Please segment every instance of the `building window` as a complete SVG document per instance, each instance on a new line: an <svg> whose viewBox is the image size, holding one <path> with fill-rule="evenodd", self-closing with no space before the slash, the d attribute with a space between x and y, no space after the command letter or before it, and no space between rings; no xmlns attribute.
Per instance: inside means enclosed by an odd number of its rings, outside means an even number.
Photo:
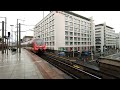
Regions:
<svg viewBox="0 0 120 90"><path fill-rule="evenodd" d="M70 32L70 35L73 36L73 32Z"/></svg>
<svg viewBox="0 0 120 90"><path fill-rule="evenodd" d="M50 40L51 42L51 38L50 36Z"/></svg>
<svg viewBox="0 0 120 90"><path fill-rule="evenodd" d="M50 47L52 45L50 41Z"/></svg>
<svg viewBox="0 0 120 90"><path fill-rule="evenodd" d="M70 45L73 45L73 42L70 42Z"/></svg>
<svg viewBox="0 0 120 90"><path fill-rule="evenodd" d="M53 26L52 24L51 29L54 29L54 25Z"/></svg>
<svg viewBox="0 0 120 90"><path fill-rule="evenodd" d="M52 40L54 40L54 36L52 36Z"/></svg>
<svg viewBox="0 0 120 90"><path fill-rule="evenodd" d="M54 25L54 20L52 20L52 24Z"/></svg>
<svg viewBox="0 0 120 90"><path fill-rule="evenodd" d="M73 31L73 27L70 27L70 31Z"/></svg>
<svg viewBox="0 0 120 90"><path fill-rule="evenodd" d="M70 40L73 40L73 37L70 37Z"/></svg>
<svg viewBox="0 0 120 90"><path fill-rule="evenodd" d="M65 21L65 25L68 25L68 21Z"/></svg>
<svg viewBox="0 0 120 90"><path fill-rule="evenodd" d="M49 21L51 21L51 15L49 18Z"/></svg>
<svg viewBox="0 0 120 90"><path fill-rule="evenodd" d="M73 26L73 24L74 23L70 22L70 26Z"/></svg>
<svg viewBox="0 0 120 90"><path fill-rule="evenodd" d="M52 35L54 35L54 31L52 31Z"/></svg>
<svg viewBox="0 0 120 90"><path fill-rule="evenodd" d="M83 21L81 21L81 25L83 25Z"/></svg>
<svg viewBox="0 0 120 90"><path fill-rule="evenodd" d="M77 33L74 33L74 36L77 36Z"/></svg>
<svg viewBox="0 0 120 90"><path fill-rule="evenodd" d="M65 20L68 20L68 15L65 15Z"/></svg>
<svg viewBox="0 0 120 90"><path fill-rule="evenodd" d="M74 45L77 45L77 42L74 42Z"/></svg>
<svg viewBox="0 0 120 90"><path fill-rule="evenodd" d="M90 33L91 35L91 30Z"/></svg>
<svg viewBox="0 0 120 90"><path fill-rule="evenodd" d="M78 29L78 32L80 32L80 29Z"/></svg>
<svg viewBox="0 0 120 90"><path fill-rule="evenodd" d="M73 19L71 15L70 17L70 21L73 21Z"/></svg>
<svg viewBox="0 0 120 90"><path fill-rule="evenodd" d="M68 35L68 31L65 31L65 35Z"/></svg>
<svg viewBox="0 0 120 90"><path fill-rule="evenodd" d="M78 38L78 41L80 41L80 38Z"/></svg>
<svg viewBox="0 0 120 90"><path fill-rule="evenodd" d="M74 23L77 23L77 21L74 17Z"/></svg>
<svg viewBox="0 0 120 90"><path fill-rule="evenodd" d="M100 28L95 28L95 30L98 30L102 28Z"/></svg>
<svg viewBox="0 0 120 90"><path fill-rule="evenodd" d="M65 45L69 45L69 43L67 42L65 42Z"/></svg>
<svg viewBox="0 0 120 90"><path fill-rule="evenodd" d="M74 23L74 28L76 28L76 23Z"/></svg>
<svg viewBox="0 0 120 90"><path fill-rule="evenodd" d="M54 13L52 16L52 20L54 17Z"/></svg>
<svg viewBox="0 0 120 90"><path fill-rule="evenodd" d="M77 37L74 37L74 40L77 41Z"/></svg>
<svg viewBox="0 0 120 90"><path fill-rule="evenodd" d="M77 28L74 28L74 31L77 32Z"/></svg>
<svg viewBox="0 0 120 90"><path fill-rule="evenodd" d="M65 40L68 40L68 38L69 37L65 36Z"/></svg>
<svg viewBox="0 0 120 90"><path fill-rule="evenodd" d="M53 47L55 45L54 41L53 43Z"/></svg>
<svg viewBox="0 0 120 90"><path fill-rule="evenodd" d="M68 26L65 26L65 30L68 30Z"/></svg>

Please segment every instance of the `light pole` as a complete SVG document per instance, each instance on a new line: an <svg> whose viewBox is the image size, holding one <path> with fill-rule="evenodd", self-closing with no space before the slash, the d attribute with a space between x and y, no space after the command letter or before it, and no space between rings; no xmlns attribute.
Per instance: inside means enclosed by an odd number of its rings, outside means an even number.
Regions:
<svg viewBox="0 0 120 90"><path fill-rule="evenodd" d="M18 51L18 22L19 20L24 21L26 20L18 19L17 20L17 53Z"/></svg>
<svg viewBox="0 0 120 90"><path fill-rule="evenodd" d="M8 42L9 36L6 37L7 41L7 56L8 54Z"/></svg>
<svg viewBox="0 0 120 90"><path fill-rule="evenodd" d="M2 54L4 54L4 21L2 21Z"/></svg>
<svg viewBox="0 0 120 90"><path fill-rule="evenodd" d="M12 27L15 25L10 25L11 27L12 39L12 48L13 46L13 32Z"/></svg>
<svg viewBox="0 0 120 90"><path fill-rule="evenodd" d="M5 20L4 24L5 22L5 31L4 29L5 33L5 38L6 36L6 30L7 18L5 17L0 17L0 18L4 18ZM5 54L6 52L6 37L5 39ZM4 39L3 38L3 40L4 40Z"/></svg>
<svg viewBox="0 0 120 90"><path fill-rule="evenodd" d="M19 53L21 53L21 24L19 22Z"/></svg>
<svg viewBox="0 0 120 90"><path fill-rule="evenodd" d="M44 17L44 10L43 12L43 19Z"/></svg>

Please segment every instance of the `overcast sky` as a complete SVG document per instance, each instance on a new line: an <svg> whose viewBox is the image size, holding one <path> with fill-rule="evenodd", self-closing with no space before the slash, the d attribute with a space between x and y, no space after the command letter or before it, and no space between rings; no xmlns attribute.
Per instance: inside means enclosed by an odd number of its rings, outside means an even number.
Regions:
<svg viewBox="0 0 120 90"><path fill-rule="evenodd" d="M17 31L16 30L15 26L17 22L17 19L23 19L25 20L24 22L20 20L19 20L19 24L20 23L28 25L33 25L37 24L41 19L42 21L43 16L43 12L41 11L0 11L0 17L7 17L7 30L10 31L11 31L11 26L9 25L14 25L13 30L13 31ZM88 18L92 16L94 20L94 23L97 24L104 23L105 21L107 25L113 27L116 33L120 32L120 11L72 11L83 16L88 17ZM22 24L21 29L22 31L27 31L25 30L33 29L34 26L23 26ZM21 38L22 38L26 35L33 35L33 31L31 31L27 32L29 31L25 32L22 32L22 34ZM49 12L50 11L45 11L44 13L45 17ZM2 20L3 22L4 18L0 18L0 21L1 22ZM2 24L0 23L0 27L1 30L1 26ZM1 35L1 31L0 32L0 37Z"/></svg>

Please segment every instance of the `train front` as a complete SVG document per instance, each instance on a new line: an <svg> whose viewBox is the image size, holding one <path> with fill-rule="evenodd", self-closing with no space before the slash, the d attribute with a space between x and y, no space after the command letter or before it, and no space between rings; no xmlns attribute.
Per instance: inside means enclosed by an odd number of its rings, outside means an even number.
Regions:
<svg viewBox="0 0 120 90"><path fill-rule="evenodd" d="M46 47L45 42L41 39L36 39L34 40L35 46L34 44L35 52L39 54L46 52L44 51L46 51Z"/></svg>

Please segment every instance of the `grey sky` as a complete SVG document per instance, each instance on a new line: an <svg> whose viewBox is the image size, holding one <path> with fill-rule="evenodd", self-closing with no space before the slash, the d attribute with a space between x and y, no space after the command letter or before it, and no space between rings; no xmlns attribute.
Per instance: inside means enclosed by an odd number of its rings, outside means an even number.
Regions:
<svg viewBox="0 0 120 90"><path fill-rule="evenodd" d="M43 17L43 12L41 11L0 11L0 17L7 17L7 30L10 31L11 29L10 25L16 25L17 21L17 19L25 19L25 22L20 21L18 22L23 23L27 25L34 25L40 21ZM74 12L81 15L89 18L89 17L93 16L94 22L96 24L98 24L106 22L107 25L113 27L116 33L120 32L120 22L119 24L120 18L120 11L72 11ZM34 26L24 26L22 25L21 27L22 31L26 31L26 30L33 29ZM23 37L23 36L28 35L33 35L33 31L31 31L27 32L29 31L26 32L22 32L22 39ZM44 12L45 16L50 12L48 11L46 11ZM0 23L3 19L4 21L4 18L0 18ZM14 26L13 31L16 31L16 29ZM0 30L1 28L1 22L0 24ZM0 37L1 35L1 30L0 32Z"/></svg>

